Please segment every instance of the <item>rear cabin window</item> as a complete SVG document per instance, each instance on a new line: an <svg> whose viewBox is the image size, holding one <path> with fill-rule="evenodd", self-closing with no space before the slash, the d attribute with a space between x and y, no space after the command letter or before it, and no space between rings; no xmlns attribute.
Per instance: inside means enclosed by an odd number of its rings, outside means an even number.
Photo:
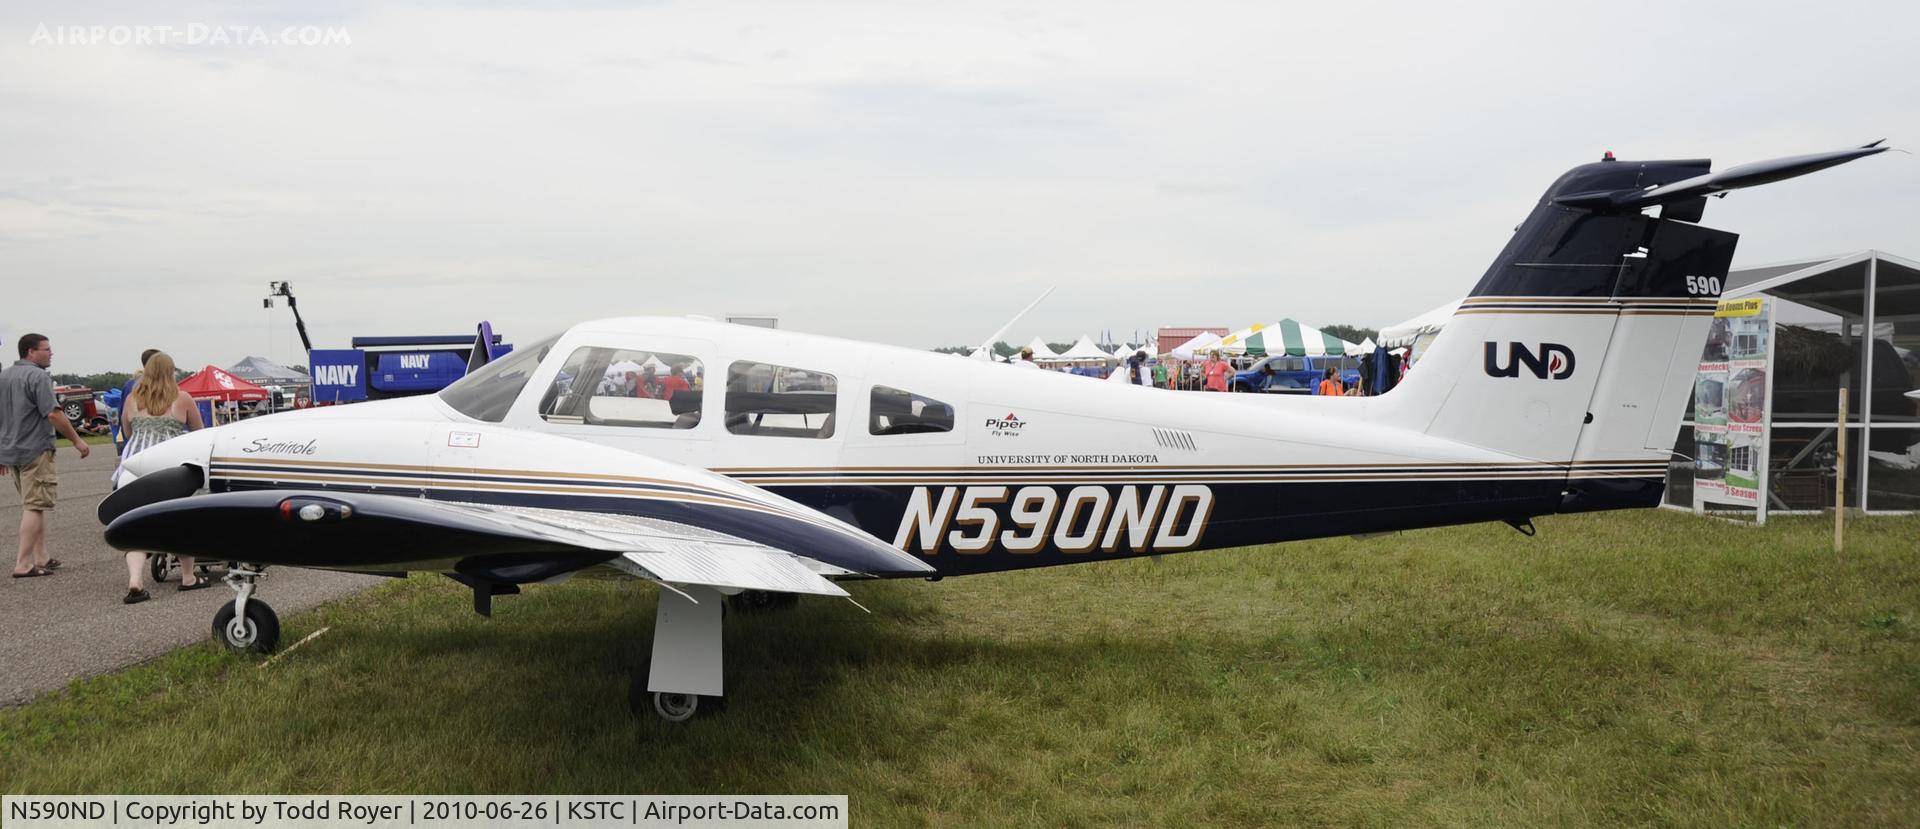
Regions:
<svg viewBox="0 0 1920 829"><path fill-rule="evenodd" d="M440 392L438 397L463 414L478 421L500 423L535 371L558 339L557 335L523 348L518 348L506 355L479 368Z"/></svg>
<svg viewBox="0 0 1920 829"><path fill-rule="evenodd" d="M726 389L725 417L727 430L733 434L824 439L834 435L837 383L833 375L805 369L742 361L729 366Z"/></svg>
<svg viewBox="0 0 1920 829"><path fill-rule="evenodd" d="M620 427L667 429L692 429L701 420L703 366L697 358L680 354L583 346L572 353L541 400L540 414L548 422Z"/></svg>
<svg viewBox="0 0 1920 829"><path fill-rule="evenodd" d="M875 385L872 390L870 405L869 432L873 435L894 435L951 432L954 424L954 409L946 403L899 389Z"/></svg>

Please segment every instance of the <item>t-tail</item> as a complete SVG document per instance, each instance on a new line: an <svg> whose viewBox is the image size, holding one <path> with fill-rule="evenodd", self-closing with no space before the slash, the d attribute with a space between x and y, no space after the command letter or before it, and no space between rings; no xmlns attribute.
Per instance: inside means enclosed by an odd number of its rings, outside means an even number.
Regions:
<svg viewBox="0 0 1920 829"><path fill-rule="evenodd" d="M1388 421L1440 438L1568 468L1567 482L1557 504L1534 514L1657 506L1661 497L1665 471L1706 336L1734 253L1737 235L1700 225L1707 197L1813 172L1888 149L1876 142L1861 147L1743 165L1712 174L1707 160L1603 161L1575 167L1553 183L1437 339L1396 389L1378 400Z"/></svg>

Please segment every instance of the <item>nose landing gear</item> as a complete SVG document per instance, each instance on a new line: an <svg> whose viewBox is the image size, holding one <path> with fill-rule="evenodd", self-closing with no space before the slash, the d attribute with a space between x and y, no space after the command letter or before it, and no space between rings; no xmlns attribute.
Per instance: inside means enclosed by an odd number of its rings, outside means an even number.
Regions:
<svg viewBox="0 0 1920 829"><path fill-rule="evenodd" d="M224 581L238 593L235 600L223 606L216 612L212 625L213 638L235 653L269 653L277 647L280 635L280 625L276 613L263 601L251 599L257 580L264 576L264 569L245 564L234 564L229 567Z"/></svg>

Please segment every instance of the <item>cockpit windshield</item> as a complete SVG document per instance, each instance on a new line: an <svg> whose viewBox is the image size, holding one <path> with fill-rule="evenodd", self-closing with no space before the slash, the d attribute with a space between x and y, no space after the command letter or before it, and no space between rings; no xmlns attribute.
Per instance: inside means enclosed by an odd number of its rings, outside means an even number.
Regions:
<svg viewBox="0 0 1920 829"><path fill-rule="evenodd" d="M513 403L560 336L556 335L523 348L517 348L506 356L487 364L441 391L439 397L461 413L480 421L497 423L502 421Z"/></svg>

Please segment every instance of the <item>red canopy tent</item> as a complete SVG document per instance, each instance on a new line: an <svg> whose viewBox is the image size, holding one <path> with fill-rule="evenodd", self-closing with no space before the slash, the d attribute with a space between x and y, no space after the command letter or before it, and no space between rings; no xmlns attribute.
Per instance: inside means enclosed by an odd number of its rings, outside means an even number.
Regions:
<svg viewBox="0 0 1920 829"><path fill-rule="evenodd" d="M180 382L179 387L182 392L198 400L245 401L267 400L270 394L267 390L215 366L208 365L203 370Z"/></svg>

